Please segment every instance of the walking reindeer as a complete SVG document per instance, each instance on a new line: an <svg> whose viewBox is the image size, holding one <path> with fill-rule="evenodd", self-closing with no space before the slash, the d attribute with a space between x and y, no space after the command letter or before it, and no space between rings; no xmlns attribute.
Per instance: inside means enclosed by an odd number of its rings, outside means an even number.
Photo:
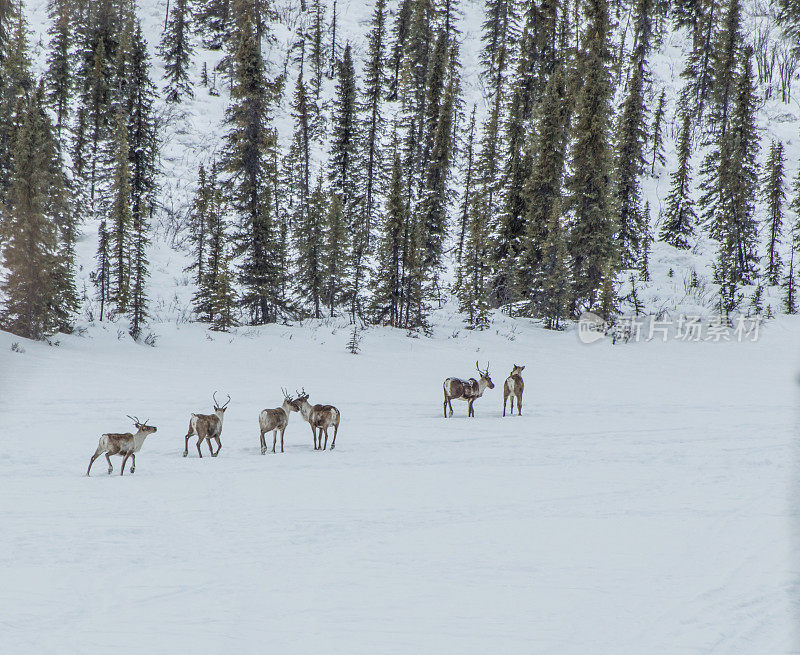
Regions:
<svg viewBox="0 0 800 655"><path fill-rule="evenodd" d="M448 418L448 407L449 409L449 416L453 416L453 410L451 402L452 399L461 399L467 401L468 405L468 416L474 417L474 410L473 405L475 400L483 395L486 388L493 389L494 385L489 374L489 363L487 362L486 370L481 370L476 360L476 368L480 375L480 379L471 378L467 381L457 378L448 378L443 382L444 400L443 406L444 414L444 418Z"/></svg>
<svg viewBox="0 0 800 655"><path fill-rule="evenodd" d="M147 425L147 421L142 422L136 417L127 416L133 421L137 430L136 434L128 433L107 433L102 435L97 448L90 460L86 475L89 476L94 461L104 452L108 463L108 475L114 470L109 455L119 455L123 457L120 475L123 475L128 457L132 458L130 473L135 473L135 453L140 450L147 436L157 431L156 427Z"/></svg>
<svg viewBox="0 0 800 655"><path fill-rule="evenodd" d="M504 386L504 397L503 416L506 416L506 402L509 396L511 396L511 415L513 415L514 398L517 399L518 415L521 415L522 401L522 396L524 387L524 383L521 374L525 367L514 364L511 374L506 380Z"/></svg>
<svg viewBox="0 0 800 655"><path fill-rule="evenodd" d="M185 450L183 454L184 458L188 456L188 441L190 437L196 434L198 437L197 445L198 454L202 459L201 445L202 441L206 440L212 457L216 457L219 453L221 449L221 443L220 438L225 411L231 399L230 395L227 396L227 400L224 405L219 406L215 391L212 397L214 402L214 409L215 413L207 415L201 414L192 414L190 419L188 431L185 440ZM213 451L211 440L215 439L218 447L216 452Z"/></svg>
<svg viewBox="0 0 800 655"><path fill-rule="evenodd" d="M281 453L284 453L284 434L291 412L299 412L298 404L289 396L286 390L282 388L284 397L284 401L281 407L274 409L264 409L260 414L259 418L260 432L261 454L264 455L267 450L267 445L265 441L265 433L273 430L273 445L272 452L275 453L278 430L280 431L281 441Z"/></svg>
<svg viewBox="0 0 800 655"><path fill-rule="evenodd" d="M328 434L328 428L333 426L334 430L333 439L331 445L331 450L335 449L335 443L341 416L339 411L335 406L317 404L312 406L308 401L309 396L303 388L302 392L297 393L296 403L302 416L311 426L315 450L325 450L327 446ZM323 446L322 438L323 430L325 435L325 441ZM317 430L319 433L319 439L317 436Z"/></svg>

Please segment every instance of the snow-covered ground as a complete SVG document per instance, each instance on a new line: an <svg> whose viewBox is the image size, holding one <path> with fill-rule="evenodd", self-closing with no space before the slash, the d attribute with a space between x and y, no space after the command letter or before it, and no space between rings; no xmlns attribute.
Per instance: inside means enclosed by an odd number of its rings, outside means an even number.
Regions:
<svg viewBox="0 0 800 655"><path fill-rule="evenodd" d="M796 413L797 317L784 317L769 323L756 343L580 343L574 333L545 332L522 321L502 319L486 333L466 333L440 315L435 338L411 339L385 328L366 331L357 357L345 352L348 329L320 323L213 334L196 325L161 328L158 348L148 348L94 326L89 338L65 337L57 348L0 334L0 409L3 439L0 466L0 651L11 653L140 652L429 653L798 653L800 547L798 539ZM259 455L258 412L281 404L281 386L307 389L312 401L337 404L343 415L335 452L314 452L309 427L292 413L283 454ZM101 432L130 430L126 413L149 419L159 430L144 443L134 475L107 475L102 457L87 479L84 472ZM189 413L210 410L211 392L230 393L219 458L182 455ZM442 378L473 375L475 358L490 363L495 387L476 403L476 418L468 419L460 401L453 419L442 418ZM502 383L514 362L526 365L524 415L502 418ZM26 352L10 351L17 340Z"/></svg>

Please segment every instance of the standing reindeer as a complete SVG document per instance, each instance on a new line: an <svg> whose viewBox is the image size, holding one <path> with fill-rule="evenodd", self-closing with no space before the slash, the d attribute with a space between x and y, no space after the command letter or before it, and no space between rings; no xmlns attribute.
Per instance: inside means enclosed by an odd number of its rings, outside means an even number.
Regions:
<svg viewBox="0 0 800 655"><path fill-rule="evenodd" d="M156 427L147 425L147 421L141 423L137 417L127 416L133 421L137 430L137 434L125 433L106 433L101 436L97 449L91 457L86 476L90 476L91 467L95 461L104 451L108 462L108 475L114 470L109 455L119 455L123 457L120 475L123 475L128 457L132 458L130 473L135 473L135 453L140 450L147 436L157 431Z"/></svg>
<svg viewBox="0 0 800 655"><path fill-rule="evenodd" d="M489 363L484 371L482 372L476 360L476 368L480 375L480 380L472 378L466 381L458 378L448 378L443 382L444 400L443 406L444 414L444 418L448 418L448 407L449 409L449 416L453 416L453 410L451 402L452 399L462 399L468 402L468 417L474 417L474 410L473 405L475 400L483 395L486 388L493 389L494 385L489 375Z"/></svg>
<svg viewBox="0 0 800 655"><path fill-rule="evenodd" d="M264 455L268 449L265 440L265 433L273 430L273 447L272 452L275 453L278 430L280 431L281 439L281 452L284 453L284 433L288 423L290 413L299 411L298 404L290 397L285 389L282 390L284 397L284 401L281 407L274 409L264 409L260 414L259 418L260 430L261 454Z"/></svg>
<svg viewBox="0 0 800 655"><path fill-rule="evenodd" d="M513 410L514 400L516 397L518 409L518 415L521 415L522 399L524 384L521 374L525 367L514 364L511 374L506 380L504 386L504 399L503 416L506 416L506 402L509 396L511 396L511 415L513 415Z"/></svg>
<svg viewBox="0 0 800 655"><path fill-rule="evenodd" d="M185 438L185 450L183 454L184 458L188 456L188 439L196 433L198 437L197 446L198 454L202 459L202 453L200 447L203 440L206 440L212 457L216 457L219 453L221 449L221 443L220 438L225 410L231 399L229 394L224 405L219 406L216 397L216 390L213 395L214 407L215 413L210 415L198 414L192 414L189 424L188 432ZM212 438L216 440L218 447L216 452L213 451L211 440Z"/></svg>
<svg viewBox="0 0 800 655"><path fill-rule="evenodd" d="M334 433L331 448L332 451L335 447L335 442L340 420L340 412L336 407L329 405L311 405L308 401L309 396L303 388L302 392L297 394L296 403L302 416L311 426L315 450L325 450L327 446L328 434L327 429L332 426L334 427ZM325 435L325 441L323 446L322 437L323 430ZM317 430L319 430L319 442L317 438Z"/></svg>

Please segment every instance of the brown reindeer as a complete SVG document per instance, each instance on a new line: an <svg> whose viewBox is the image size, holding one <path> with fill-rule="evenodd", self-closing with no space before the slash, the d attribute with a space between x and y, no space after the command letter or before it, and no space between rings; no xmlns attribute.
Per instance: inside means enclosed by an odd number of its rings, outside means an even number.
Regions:
<svg viewBox="0 0 800 655"><path fill-rule="evenodd" d="M141 423L137 417L127 416L132 419L137 430L137 434L125 433L106 433L101 436L97 449L90 460L86 475L89 476L94 461L104 452L108 462L108 475L114 470L109 455L119 455L123 457L120 475L123 475L128 457L132 458L130 473L135 473L135 453L140 450L147 436L157 431L156 427L147 425L147 421Z"/></svg>
<svg viewBox="0 0 800 655"><path fill-rule="evenodd" d="M331 448L332 451L335 447L335 442L340 420L340 412L336 407L329 405L311 405L308 401L309 396L303 388L302 392L297 394L296 403L302 416L311 426L315 450L325 450L327 446L328 434L328 428L334 426L334 433ZM323 446L322 438L323 430L325 435L325 441ZM317 437L317 429L319 432L319 440Z"/></svg>
<svg viewBox="0 0 800 655"><path fill-rule="evenodd" d="M468 417L474 417L474 410L473 405L475 400L483 395L485 388L493 389L494 385L489 375L489 363L484 371L482 372L476 360L476 368L480 375L480 380L472 378L466 381L458 378L448 378L443 382L444 400L443 406L444 414L444 418L448 418L448 407L449 409L449 416L453 416L453 410L451 402L452 399L461 399L468 402Z"/></svg>
<svg viewBox="0 0 800 655"><path fill-rule="evenodd" d="M188 432L185 438L185 450L183 454L184 458L188 456L188 439L196 433L199 439L196 444L199 456L202 458L201 445L202 441L206 440L212 457L216 457L219 453L221 449L221 443L220 438L225 410L231 399L229 394L224 405L219 406L216 397L216 392L214 392L213 397L215 413L210 415L198 414L192 414L189 424ZM216 452L213 451L211 439L215 439L218 447Z"/></svg>
<svg viewBox="0 0 800 655"><path fill-rule="evenodd" d="M285 389L281 389L284 395L284 401L281 407L274 409L264 409L259 415L261 451L262 456L266 453L267 447L264 434L273 430L273 447L272 452L275 453L278 430L280 431L281 439L281 452L284 453L284 433L288 423L290 413L299 411L298 405L288 394Z"/></svg>
<svg viewBox="0 0 800 655"><path fill-rule="evenodd" d="M504 386L504 399L503 416L506 416L506 402L509 396L511 396L511 413L513 416L513 410L514 400L516 397L518 409L518 415L521 415L522 399L524 384L521 374L525 367L514 364L511 374L506 380Z"/></svg>

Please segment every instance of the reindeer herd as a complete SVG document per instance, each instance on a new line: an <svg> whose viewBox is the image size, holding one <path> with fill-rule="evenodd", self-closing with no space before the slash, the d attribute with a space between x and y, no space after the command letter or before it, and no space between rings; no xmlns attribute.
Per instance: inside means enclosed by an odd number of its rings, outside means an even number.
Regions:
<svg viewBox="0 0 800 655"><path fill-rule="evenodd" d="M292 412L298 412L311 428L315 450L327 450L328 428L334 428L330 449L334 449L341 416L340 411L332 405L310 404L308 400L309 396L303 387L302 392L296 392L294 399L283 388L284 401L279 408L261 410L259 418L261 455L266 454L268 447L265 437L269 432L273 433L272 453L276 452L277 439L280 432L281 452L284 453L284 435ZM137 433L106 433L101 436L96 451L91 457L86 475L89 476L93 463L103 453L108 461L108 475L114 470L109 456L118 454L122 459L120 475L124 474L127 461L131 459L130 474L135 472L135 455L141 448L147 436L156 432L156 427L147 425L148 421L141 422L136 416L128 416L134 423ZM229 394L225 403L220 405L215 392L212 397L214 406L214 414L191 414L185 441L184 458L189 455L189 437L197 436L196 446L199 457L203 458L201 445L205 440L211 457L217 457L222 447L221 436L225 411L231 399ZM462 399L468 403L468 417L474 417L474 401L481 397L486 389L495 389L489 373L489 363L483 371L476 360L479 378L464 379L449 377L443 381L444 398L443 409L445 418L453 415L452 400ZM506 416L507 400L511 397L511 415L516 399L518 415L522 413L522 397L524 385L521 373L525 367L515 364L504 385L503 416ZM211 444L216 441L216 452Z"/></svg>

